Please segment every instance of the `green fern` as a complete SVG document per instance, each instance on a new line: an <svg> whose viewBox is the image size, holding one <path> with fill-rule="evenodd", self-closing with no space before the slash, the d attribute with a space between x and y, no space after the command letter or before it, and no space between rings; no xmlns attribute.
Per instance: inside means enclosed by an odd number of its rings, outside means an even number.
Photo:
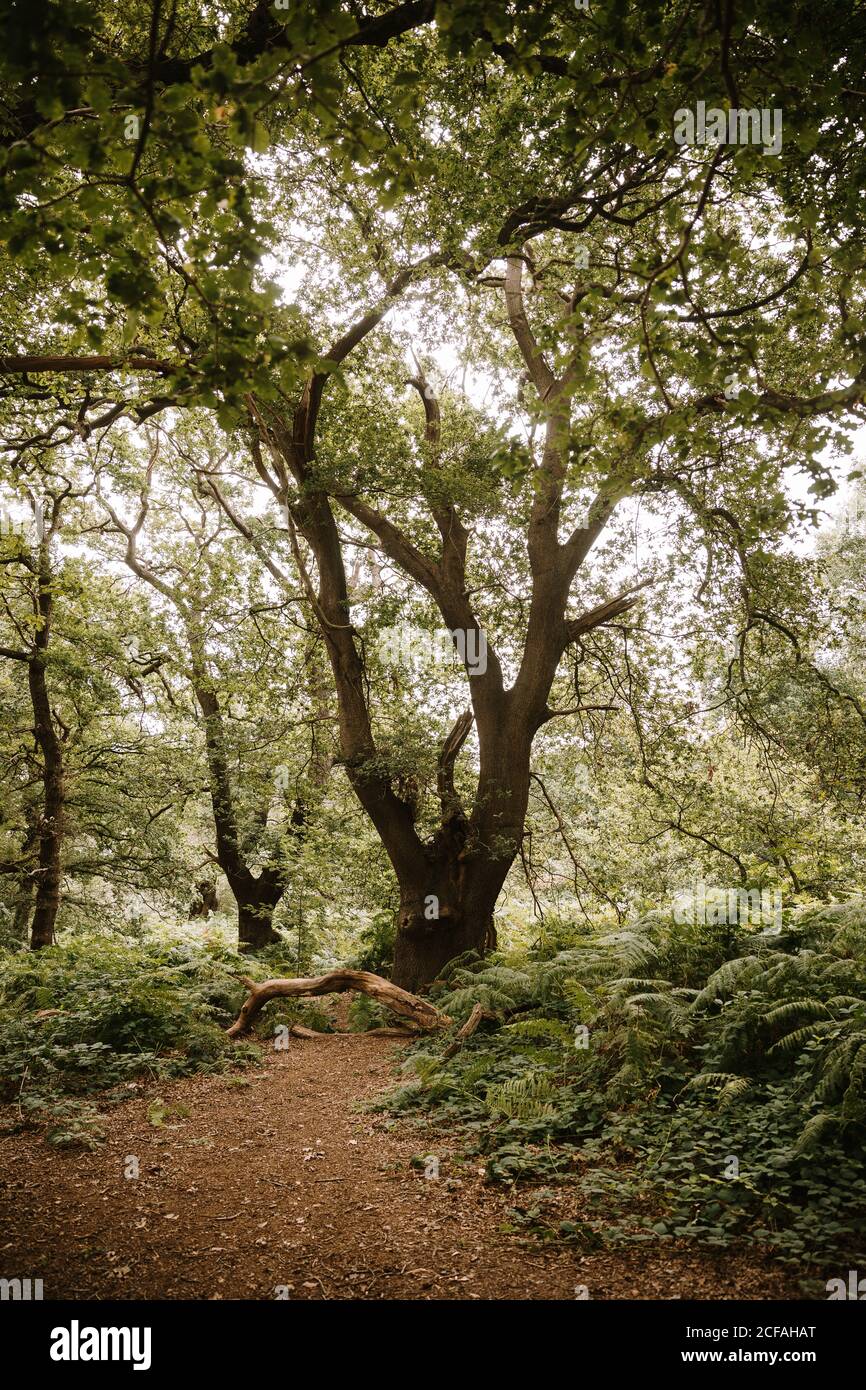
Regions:
<svg viewBox="0 0 866 1390"><path fill-rule="evenodd" d="M574 1029L562 1020L540 1017L536 1017L513 1022L507 1025L503 1032L509 1035L529 1039L545 1040L552 1039L569 1043L573 1041Z"/></svg>
<svg viewBox="0 0 866 1390"><path fill-rule="evenodd" d="M826 1017L829 1007L821 1001L813 998L791 1000L767 1012L765 1022L771 1029L779 1025L786 1025L796 1019L811 1018L815 1019Z"/></svg>
<svg viewBox="0 0 866 1390"><path fill-rule="evenodd" d="M554 1117L555 1108L551 1102L556 1090L549 1075L541 1071L534 1071L520 1077L514 1077L500 1084L489 1087L485 1096L485 1104L492 1115L500 1114L526 1122L534 1122Z"/></svg>
<svg viewBox="0 0 866 1390"><path fill-rule="evenodd" d="M804 1127L792 1149L792 1155L796 1157L802 1156L817 1147L819 1141L839 1128L839 1117L830 1112L822 1111L810 1118Z"/></svg>

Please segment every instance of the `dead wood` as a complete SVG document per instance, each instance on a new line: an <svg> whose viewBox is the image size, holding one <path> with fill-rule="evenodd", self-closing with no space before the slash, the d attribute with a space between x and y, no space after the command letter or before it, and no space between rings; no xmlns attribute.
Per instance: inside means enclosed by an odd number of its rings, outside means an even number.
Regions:
<svg viewBox="0 0 866 1390"><path fill-rule="evenodd" d="M227 1031L229 1036L238 1037L249 1031L252 1022L264 1006L273 999L284 997L292 998L314 996L347 991L356 991L366 994L391 1011L409 1020L421 1031L430 1032L446 1028L453 1021L426 1001L372 973L364 971L338 970L318 977L300 978L274 978L258 984L248 978L243 981L249 992L236 1020Z"/></svg>

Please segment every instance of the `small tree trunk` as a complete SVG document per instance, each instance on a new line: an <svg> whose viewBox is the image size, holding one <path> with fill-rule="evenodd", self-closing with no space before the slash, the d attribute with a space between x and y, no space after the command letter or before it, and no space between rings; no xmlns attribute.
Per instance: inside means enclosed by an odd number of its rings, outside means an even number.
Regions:
<svg viewBox="0 0 866 1390"><path fill-rule="evenodd" d="M28 803L25 809L26 830L21 849L22 866L18 876L13 915L13 933L16 940L24 944L28 940L30 919L34 903L35 879L35 856L39 841L39 816L37 808L34 803Z"/></svg>
<svg viewBox="0 0 866 1390"><path fill-rule="evenodd" d="M31 928L31 949L36 950L53 944L55 923L61 900L62 868L62 850L65 814L64 776L62 745L55 731L45 675L44 658L38 649L28 666L29 685L35 721L35 734L43 759L43 806L38 829L38 862L34 911Z"/></svg>
<svg viewBox="0 0 866 1390"><path fill-rule="evenodd" d="M33 906L33 887L32 880L28 877L21 883L15 900L12 929L15 940L22 943L26 943L29 932L30 917Z"/></svg>
<svg viewBox="0 0 866 1390"><path fill-rule="evenodd" d="M195 896L190 906L188 914L191 920L200 917L207 919L211 913L216 912L218 907L218 899L216 885L212 880L202 879L195 884Z"/></svg>
<svg viewBox="0 0 866 1390"><path fill-rule="evenodd" d="M238 906L238 945L240 951L253 951L280 939L272 926L273 913L289 881L284 868L278 865L266 865L257 876L253 874L241 849L222 715L217 694L205 671L200 639L193 635L191 639L195 672L194 690L203 715L216 840L217 860L227 879Z"/></svg>

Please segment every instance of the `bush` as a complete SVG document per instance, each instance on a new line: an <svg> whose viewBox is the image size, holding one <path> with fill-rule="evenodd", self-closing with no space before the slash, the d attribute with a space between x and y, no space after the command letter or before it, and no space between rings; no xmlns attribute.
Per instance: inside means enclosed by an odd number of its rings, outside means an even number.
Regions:
<svg viewBox="0 0 866 1390"><path fill-rule="evenodd" d="M371 923L360 934L360 950L351 963L351 968L386 976L390 973L393 963L396 930L394 912L383 910L374 915Z"/></svg>
<svg viewBox="0 0 866 1390"><path fill-rule="evenodd" d="M389 1100L392 1108L431 1114L464 1131L469 1152L485 1157L489 1181L542 1180L577 1184L588 1218L559 1233L582 1243L691 1239L712 1247L751 1242L797 1265L866 1259L866 1177L862 1157L866 1128L866 903L804 911L779 934L683 927L655 914L627 929L587 938L566 950L497 957L458 966L436 1003L460 1022L478 1001L501 1019L496 1031L479 1032L447 1062L429 1042L408 1061L409 1081Z"/></svg>
<svg viewBox="0 0 866 1390"><path fill-rule="evenodd" d="M142 1076L158 1079L199 1071L220 1070L249 1062L251 1051L228 1040L223 1030L238 1011L245 992L240 977L244 966L232 952L218 946L175 942L164 944L131 944L93 936L38 952L0 952L0 1100L14 1100L20 1117L56 1119L48 1136L58 1143L79 1140L95 1132L94 1110L83 1098L100 1092L103 1102L120 1099L130 1080Z"/></svg>

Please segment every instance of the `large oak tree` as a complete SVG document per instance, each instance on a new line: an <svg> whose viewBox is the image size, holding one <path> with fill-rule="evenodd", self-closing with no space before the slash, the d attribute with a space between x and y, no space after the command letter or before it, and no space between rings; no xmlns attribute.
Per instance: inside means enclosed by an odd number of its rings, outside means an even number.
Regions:
<svg viewBox="0 0 866 1390"><path fill-rule="evenodd" d="M735 571L752 622L773 622L772 549L834 487L824 452L858 416L865 394L861 177L864 37L855 6L658 5L643 7L460 3L370 8L312 3L283 16L259 4L212 26L183 6L115 20L96 6L70 12L58 36L38 16L8 50L6 246L12 261L8 349L0 363L20 416L8 436L12 464L117 424L192 405L210 408L286 519L279 537L205 465L200 480L282 585L288 556L329 658L338 703L343 767L384 845L401 888L394 978L409 989L426 985L452 956L492 943L494 906L522 841L536 738L553 718L590 716L601 631L634 620L642 594L676 583L677 556L634 555L629 533L636 506L680 520L685 546L706 551L706 581L695 602ZM417 800L383 752L362 613L353 604L348 559L365 546L421 595L448 630L486 643L486 669L467 670L469 704L438 737L436 824L419 822ZM784 141L778 154L754 144L677 144L677 112L696 106L782 111ZM476 424L474 448L455 448L472 412L441 386L446 341L497 401ZM259 267L266 251L291 279L291 301ZM472 729L477 761L469 790L456 765ZM784 485L791 468L810 478L811 502ZM425 406L414 442L405 389ZM408 334L419 365L404 366Z"/></svg>

